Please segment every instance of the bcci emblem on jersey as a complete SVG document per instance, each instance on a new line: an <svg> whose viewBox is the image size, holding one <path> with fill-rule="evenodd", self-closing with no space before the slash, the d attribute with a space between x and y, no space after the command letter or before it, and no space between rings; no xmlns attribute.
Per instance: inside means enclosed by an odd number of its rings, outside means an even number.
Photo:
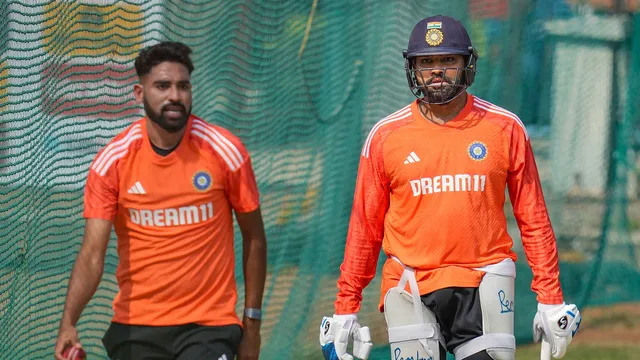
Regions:
<svg viewBox="0 0 640 360"><path fill-rule="evenodd" d="M487 148L485 144L481 142L477 141L471 144L468 148L468 153L469 155L473 160L480 161L485 159L487 155Z"/></svg>
<svg viewBox="0 0 640 360"><path fill-rule="evenodd" d="M196 189L200 191L205 191L209 189L212 183L211 177L207 172L203 171L199 171L194 174L193 179L193 184Z"/></svg>

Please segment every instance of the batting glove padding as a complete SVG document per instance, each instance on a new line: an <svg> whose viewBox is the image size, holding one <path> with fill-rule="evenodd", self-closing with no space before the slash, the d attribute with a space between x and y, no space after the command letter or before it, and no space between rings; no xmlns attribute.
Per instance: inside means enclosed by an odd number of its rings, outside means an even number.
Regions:
<svg viewBox="0 0 640 360"><path fill-rule="evenodd" d="M557 359L562 358L565 354L568 346L578 331L582 318L580 313L575 304L549 305L539 304L537 313L536 313L533 326L534 342L542 341L541 360L550 360L552 356Z"/></svg>
<svg viewBox="0 0 640 360"><path fill-rule="evenodd" d="M370 332L368 327L361 327L358 322L357 315L351 314L349 315L335 315L332 317L323 317L320 329L319 339L325 360L353 360L354 358L365 360L367 359L372 348ZM347 348L351 338L353 341L353 354L347 354Z"/></svg>

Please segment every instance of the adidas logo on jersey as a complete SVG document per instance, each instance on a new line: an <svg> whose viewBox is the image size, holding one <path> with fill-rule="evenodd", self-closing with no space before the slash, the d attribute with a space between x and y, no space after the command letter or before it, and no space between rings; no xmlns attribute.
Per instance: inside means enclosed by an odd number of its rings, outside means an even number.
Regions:
<svg viewBox="0 0 640 360"><path fill-rule="evenodd" d="M131 194L146 194L146 192L139 181L136 181L136 182L127 192Z"/></svg>
<svg viewBox="0 0 640 360"><path fill-rule="evenodd" d="M404 162L404 164L408 164L421 161L420 160L420 159L415 152L412 151Z"/></svg>

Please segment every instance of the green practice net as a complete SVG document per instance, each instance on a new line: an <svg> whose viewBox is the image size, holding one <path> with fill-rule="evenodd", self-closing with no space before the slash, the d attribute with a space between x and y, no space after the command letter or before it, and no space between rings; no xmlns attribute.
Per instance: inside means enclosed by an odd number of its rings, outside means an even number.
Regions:
<svg viewBox="0 0 640 360"><path fill-rule="evenodd" d="M459 18L467 27L480 54L478 74L470 92L520 115L531 135L560 249L562 280L567 301L583 306L640 301L638 181L636 163L640 84L640 29L638 16L607 11L591 14L565 0L512 1L504 0L368 0L70 1L4 1L0 1L0 359L38 359L51 357L69 276L83 235L82 192L89 165L98 150L143 112L133 99L132 85L137 81L132 62L142 47L163 40L179 40L194 49L194 113L210 122L224 126L240 137L250 150L258 180L269 243L269 266L263 326L263 359L319 359L318 328L322 315L332 315L338 271L342 258L360 150L365 137L375 122L414 100L406 82L402 54L413 25L424 17L441 13ZM114 237L109 247L103 281L78 323L81 339L92 359L107 358L100 341L112 315L111 302L117 289L114 273L118 262ZM536 303L530 288L531 273L523 256L518 260L516 334L520 343L529 342ZM377 310L380 276L365 291L361 320L371 328L376 347L372 359L389 358L384 317ZM236 230L237 271L240 297L237 310L242 306L241 238ZM507 203L510 227L516 250L522 253L518 230Z"/></svg>

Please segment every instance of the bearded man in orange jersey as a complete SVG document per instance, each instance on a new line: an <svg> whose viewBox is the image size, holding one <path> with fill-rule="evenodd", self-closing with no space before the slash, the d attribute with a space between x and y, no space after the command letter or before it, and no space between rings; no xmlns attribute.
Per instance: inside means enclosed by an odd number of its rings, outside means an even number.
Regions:
<svg viewBox="0 0 640 360"><path fill-rule="evenodd" d="M142 50L134 63L140 82L134 85L134 96L144 107L146 115L126 128L98 153L91 165L86 183L84 215L86 222L84 239L72 271L55 350L56 359L62 360L65 346L80 347L76 326L82 311L95 292L102 276L106 251L112 226L117 234L119 263L116 273L119 290L113 303L114 317L102 341L109 357L118 360L172 359L233 360L237 354L241 360L257 360L260 348L260 317L266 270L266 241L259 201L259 195L249 155L242 142L228 130L209 123L191 114L192 96L190 49L182 43L163 42ZM245 309L243 319L239 319L235 311L237 297L235 274L233 212L243 236L243 267L245 279Z"/></svg>
<svg viewBox="0 0 640 360"><path fill-rule="evenodd" d="M478 56L464 27L458 20L444 16L435 16L421 20L414 28L404 54L408 84L417 100L378 122L369 133L362 149L352 212L333 316L323 318L320 328L320 342L326 359L366 359L372 346L368 328L357 324L363 290L375 276L377 261L381 246L388 258L383 267L380 306L386 320L392 359L423 359L444 360L448 351L458 360L513 360L515 356L514 315L514 285L516 253L512 250L513 242L508 233L504 207L507 188L521 234L525 253L534 275L532 286L539 304L534 317L534 337L543 340L543 357L562 357L579 327L581 316L575 305L565 303L560 283L556 241L549 218L527 129L516 115L466 92L474 81ZM349 339L354 341L353 354L346 353Z"/></svg>

